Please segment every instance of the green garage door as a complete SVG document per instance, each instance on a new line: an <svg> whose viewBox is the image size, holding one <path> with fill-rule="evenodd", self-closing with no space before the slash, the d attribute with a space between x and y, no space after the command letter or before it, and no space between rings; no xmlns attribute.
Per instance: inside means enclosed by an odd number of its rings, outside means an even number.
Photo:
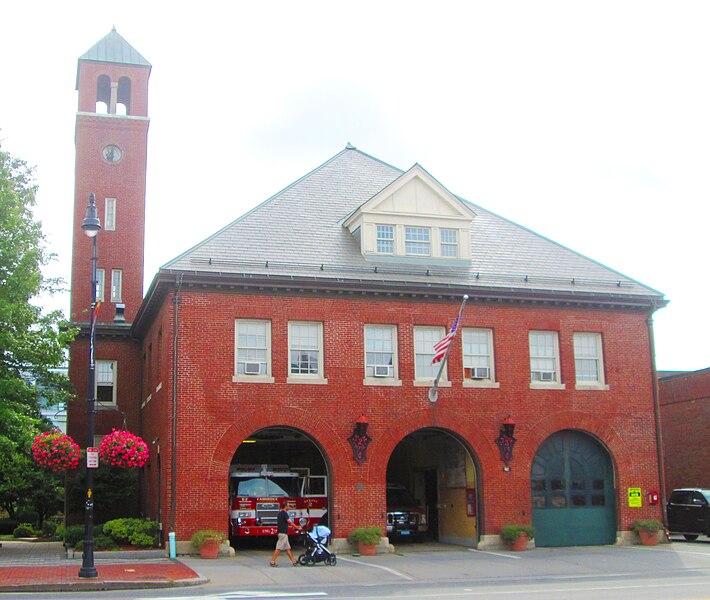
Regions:
<svg viewBox="0 0 710 600"><path fill-rule="evenodd" d="M536 529L535 545L541 547L576 546L612 544L616 539L616 515L612 465L607 452L596 440L585 434L575 431L561 431L549 437L540 447L533 462L531 477L533 512L533 523Z"/></svg>

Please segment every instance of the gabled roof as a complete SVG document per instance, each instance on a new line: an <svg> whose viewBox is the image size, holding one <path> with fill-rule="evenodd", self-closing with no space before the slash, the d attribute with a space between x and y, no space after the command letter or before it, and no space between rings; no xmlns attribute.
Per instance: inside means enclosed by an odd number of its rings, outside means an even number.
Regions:
<svg viewBox="0 0 710 600"><path fill-rule="evenodd" d="M150 67L150 63L121 36L113 26L111 31L79 58L79 61L86 61L105 62Z"/></svg>
<svg viewBox="0 0 710 600"><path fill-rule="evenodd" d="M150 297L157 280L178 273L240 281L260 279L315 282L322 286L368 285L368 289L403 292L409 289L430 289L433 294L453 289L526 298L541 297L540 293L571 300L588 298L604 303L618 301L655 308L665 305L662 294L601 264L463 199L455 197L475 215L470 224L472 262L448 267L439 265L377 263L363 257L358 239L343 224L346 218L403 176L404 172L349 146L317 168L205 240L163 266L148 293Z"/></svg>

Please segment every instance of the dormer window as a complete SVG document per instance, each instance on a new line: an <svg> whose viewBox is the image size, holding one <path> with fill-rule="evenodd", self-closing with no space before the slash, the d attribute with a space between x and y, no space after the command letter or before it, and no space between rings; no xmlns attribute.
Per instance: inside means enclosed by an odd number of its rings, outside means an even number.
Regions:
<svg viewBox="0 0 710 600"><path fill-rule="evenodd" d="M377 243L377 252L380 254L394 254L394 226L390 225L377 225L376 233L377 237L376 241Z"/></svg>
<svg viewBox="0 0 710 600"><path fill-rule="evenodd" d="M458 258L458 241L457 230L453 229L445 229L440 229L441 256L445 257Z"/></svg>
<svg viewBox="0 0 710 600"><path fill-rule="evenodd" d="M405 227L405 252L407 255L424 256L430 256L430 244L431 230L427 227Z"/></svg>
<svg viewBox="0 0 710 600"><path fill-rule="evenodd" d="M471 226L476 214L471 206L445 189L423 169L418 164L381 190L344 219L343 224L359 242L362 255L366 260L374 262L426 266L436 265L458 267L469 267L471 260Z"/></svg>

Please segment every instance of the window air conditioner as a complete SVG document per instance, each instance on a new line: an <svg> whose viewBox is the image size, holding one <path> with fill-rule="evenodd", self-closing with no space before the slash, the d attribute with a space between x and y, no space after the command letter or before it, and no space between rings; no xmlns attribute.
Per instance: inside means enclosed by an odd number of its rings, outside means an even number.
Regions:
<svg viewBox="0 0 710 600"><path fill-rule="evenodd" d="M470 377L471 379L478 380L489 379L490 375L490 371L488 367L475 367L469 369Z"/></svg>
<svg viewBox="0 0 710 600"><path fill-rule="evenodd" d="M539 381L546 382L554 382L556 373L553 371L534 371L533 373L534 379Z"/></svg>
<svg viewBox="0 0 710 600"><path fill-rule="evenodd" d="M374 368L374 377L390 377L390 369L391 369L390 365L375 365Z"/></svg>
<svg viewBox="0 0 710 600"><path fill-rule="evenodd" d="M244 373L250 375L256 375L260 374L261 367L261 363L257 362L246 362L244 368Z"/></svg>

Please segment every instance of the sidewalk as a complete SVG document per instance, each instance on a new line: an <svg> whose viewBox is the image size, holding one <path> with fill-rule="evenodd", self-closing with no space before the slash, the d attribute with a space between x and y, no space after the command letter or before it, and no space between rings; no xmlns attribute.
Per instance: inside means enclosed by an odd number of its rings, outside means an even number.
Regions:
<svg viewBox="0 0 710 600"><path fill-rule="evenodd" d="M98 573L97 578L80 578L78 574L82 564L81 558L67 559L63 545L59 542L3 541L0 550L0 592L51 591L79 591L178 587L203 584L209 581L181 562L159 557L161 553L151 553L150 557L137 557L135 553L115 553L109 558L104 558L108 553L96 553L94 563Z"/></svg>

